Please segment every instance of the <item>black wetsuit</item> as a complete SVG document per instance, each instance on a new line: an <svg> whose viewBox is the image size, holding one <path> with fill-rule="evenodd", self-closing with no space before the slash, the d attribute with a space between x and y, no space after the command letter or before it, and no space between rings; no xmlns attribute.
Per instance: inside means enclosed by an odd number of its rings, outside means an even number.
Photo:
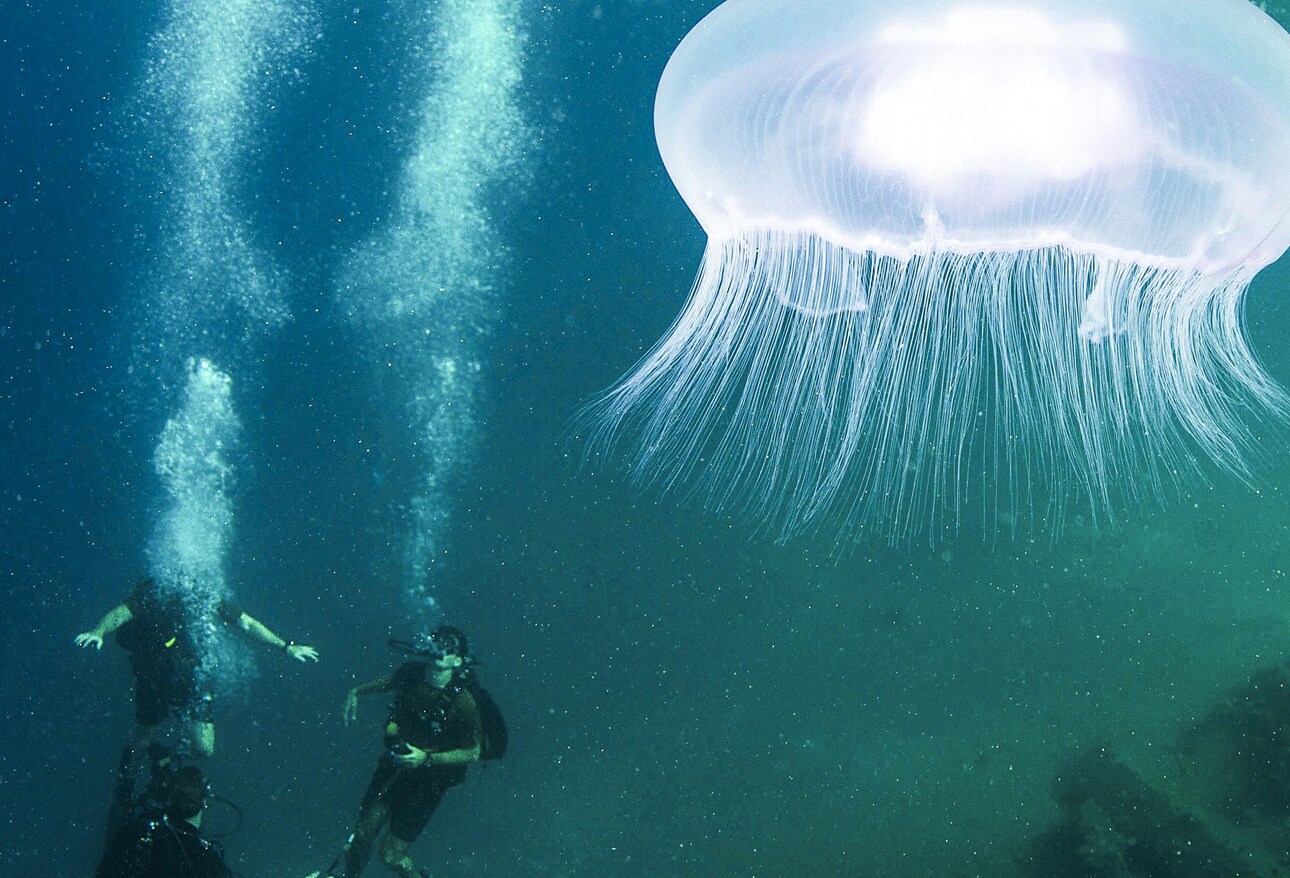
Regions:
<svg viewBox="0 0 1290 878"><path fill-rule="evenodd" d="M219 847L201 837L199 830L186 820L167 818L157 810L145 813L130 823L109 842L96 871L95 878L237 878L225 864Z"/></svg>
<svg viewBox="0 0 1290 878"><path fill-rule="evenodd" d="M178 593L160 589L148 578L139 581L124 602L133 617L117 631L118 643L127 651L134 674L136 720L140 726L156 726L172 711L201 722L211 722L210 699L198 679L199 653L191 633L194 620L190 618L193 612ZM220 600L213 613L218 620L226 624L235 624L242 615L241 609L227 600Z"/></svg>
<svg viewBox="0 0 1290 878"><path fill-rule="evenodd" d="M395 702L386 728L385 749L362 802L363 811L379 799L390 807L389 829L398 838L411 843L423 830L447 789L462 782L467 774L467 765L425 765L410 769L398 767L388 753L404 742L430 753L477 747L481 739L481 720L475 700L467 689L450 684L447 688L436 688L426 677L427 663L414 661L405 663L394 674Z"/></svg>
<svg viewBox="0 0 1290 878"><path fill-rule="evenodd" d="M358 826L339 859L343 859L342 876L353 878L362 872L377 837L387 820L389 833L406 843L414 841L427 824L448 789L464 780L468 766L427 764L414 768L403 768L391 758L390 751L406 743L431 753L476 747L482 740L481 716L473 695L457 680L441 689L426 679L428 664L414 661L406 663L393 673L395 701L387 724L383 752L362 801Z"/></svg>

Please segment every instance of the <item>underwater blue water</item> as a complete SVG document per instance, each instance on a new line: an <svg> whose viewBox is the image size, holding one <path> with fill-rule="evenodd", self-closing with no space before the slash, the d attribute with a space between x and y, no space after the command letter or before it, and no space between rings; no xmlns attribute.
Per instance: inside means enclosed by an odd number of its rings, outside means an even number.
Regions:
<svg viewBox="0 0 1290 878"><path fill-rule="evenodd" d="M209 356L229 375L238 436L214 458L231 477L208 484L232 509L223 540L222 588L279 634L316 646L323 660L306 667L252 646L253 666L217 704L218 753L206 763L217 791L240 807L246 825L225 840L231 865L246 876L302 875L325 864L347 833L376 758L383 701L368 698L357 730L340 726L343 692L398 660L386 645L436 613L466 629L511 726L511 753L451 793L412 853L437 876L795 876L1020 874L1013 860L1058 817L1051 781L1068 755L1102 742L1163 773L1162 746L1231 687L1290 654L1286 437L1268 436L1264 480L1254 489L1225 479L1103 531L1076 520L1059 541L985 544L976 535L936 546L838 548L820 539L771 545L684 496L636 493L616 469L584 466L568 425L579 406L629 368L665 330L682 304L705 240L659 163L652 130L653 92L670 51L713 2L515 3L527 39L516 100L526 132L517 163L487 182L491 288L434 348L352 317L338 281L356 252L399 225L424 97L435 81L434 4L228 3L202 7L216 23L278 12L288 28L248 83L222 83L245 103L207 107L211 141L228 178L199 179L174 158L195 151L185 101L144 88L172 7L53 2L11 4L1 46L5 154L0 161L0 608L0 875L88 875L98 855L112 772L133 720L128 665L113 642L94 655L72 645L144 569L173 495L153 464L160 434L184 406L187 356ZM464 452L435 444L412 397L439 377L446 350L475 363ZM1248 314L1254 349L1277 378L1289 380L1285 261L1255 281ZM409 520L434 526L433 609L417 603L406 570ZM204 310L198 294L253 287L248 264L278 272L261 299L291 312L278 323L251 307ZM180 191L226 203L209 252L183 235ZM429 462L445 471L443 518L415 518ZM185 276L194 251L223 255ZM417 320L443 327L435 299ZM241 250L219 228L247 235Z"/></svg>

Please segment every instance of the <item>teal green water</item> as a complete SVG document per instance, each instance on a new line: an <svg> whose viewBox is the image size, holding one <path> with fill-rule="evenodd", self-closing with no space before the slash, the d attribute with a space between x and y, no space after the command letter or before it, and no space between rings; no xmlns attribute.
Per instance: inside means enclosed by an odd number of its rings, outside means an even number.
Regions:
<svg viewBox="0 0 1290 878"><path fill-rule="evenodd" d="M97 855L112 770L132 721L128 669L119 648L79 653L71 640L122 596L147 561L170 495L152 462L163 424L182 408L184 363L164 351L204 348L230 376L239 437L217 460L235 479L207 483L232 516L210 525L227 591L278 633L318 647L322 662L300 668L252 649L254 671L217 704L218 752L207 764L217 791L241 807L246 826L226 840L230 863L245 876L299 876L326 863L345 836L376 758L384 702L369 700L357 730L340 726L344 690L396 662L385 638L409 636L426 610L407 574L409 522L434 535L432 593L443 616L466 629L484 662L481 674L511 721L511 753L451 793L412 853L437 876L936 876L1025 874L1016 858L1061 816L1051 786L1068 757L1105 743L1163 789L1194 797L1171 748L1178 736L1260 668L1281 664L1290 652L1290 471L1284 437L1267 436L1268 465L1256 488L1223 478L1101 531L1077 518L1056 540L985 543L975 535L941 545L836 547L820 536L776 547L684 495L634 491L616 470L584 466L567 430L576 407L627 369L667 329L688 290L704 239L659 164L652 137L652 91L670 51L709 2L523 4L522 167L505 169L505 206L489 210L488 288L444 330L433 295L420 313L444 345L420 347L392 317L381 334L351 312L341 278L407 217L407 171L426 133L417 116L436 73L431 10L323 4L220 5L248 34L277 34L261 78L215 78L239 110L203 103L220 178L183 176L180 158L198 156L178 103L150 121L132 117L168 15L52 3L14 11L5 99L0 340L0 509L5 607L0 623L0 871L11 875L88 874ZM1289 381L1285 261L1258 277L1247 302L1252 345L1276 378ZM181 234L176 215L239 231L237 246ZM1285 839L1255 821L1239 833L1215 813L1216 825L1285 857ZM448 387L471 430L430 432ZM415 499L442 490L444 516L418 517ZM437 385L454 356L471 381ZM182 190L215 215L183 213ZM157 300L161 276L185 294ZM235 289L215 312L198 305ZM427 460L447 475L429 486Z"/></svg>

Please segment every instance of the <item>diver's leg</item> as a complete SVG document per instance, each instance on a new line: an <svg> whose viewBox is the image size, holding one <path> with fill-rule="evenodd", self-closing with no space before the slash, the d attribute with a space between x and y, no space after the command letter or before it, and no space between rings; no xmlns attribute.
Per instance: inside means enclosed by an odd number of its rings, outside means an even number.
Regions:
<svg viewBox="0 0 1290 878"><path fill-rule="evenodd" d="M130 740L122 749L114 782L107 818L105 833L109 841L129 822L135 805L137 781L146 754L160 726L155 704L150 703L146 693L140 698L140 687L136 684L136 725Z"/></svg>
<svg viewBox="0 0 1290 878"><path fill-rule="evenodd" d="M141 762L143 756L152 744L160 727L160 722L151 725L137 724L133 733L129 747L134 751L136 760Z"/></svg>
<svg viewBox="0 0 1290 878"><path fill-rule="evenodd" d="M131 784L144 764L145 758L153 746L153 742L160 728L160 723L150 724L138 723L133 731L130 742L123 748L118 773L118 784L125 775L129 777Z"/></svg>
<svg viewBox="0 0 1290 878"><path fill-rule="evenodd" d="M391 814L390 800L398 791L394 789L399 777L399 770L386 754L378 758L377 766L361 801L358 822L344 847L340 858L344 863L343 878L355 878L365 866L378 836Z"/></svg>
<svg viewBox="0 0 1290 878"><path fill-rule="evenodd" d="M197 691L195 698L183 707L182 712L187 724L192 756L196 758L207 758L214 754L215 746L215 731L213 711L213 696L208 692Z"/></svg>
<svg viewBox="0 0 1290 878"><path fill-rule="evenodd" d="M422 873L418 872L417 868L406 852L410 842L400 838L391 832L387 832L382 840L380 854L382 863L392 872L402 878L422 878Z"/></svg>
<svg viewBox="0 0 1290 878"><path fill-rule="evenodd" d="M135 802L137 779L142 763L142 756L156 727L138 727L130 743L126 744L122 749L114 782L107 818L105 834L109 842L129 823Z"/></svg>
<svg viewBox="0 0 1290 878"><path fill-rule="evenodd" d="M209 757L214 753L215 745L215 727L213 722L197 720L191 724L191 732L193 751L192 756L197 757Z"/></svg>
<svg viewBox="0 0 1290 878"><path fill-rule="evenodd" d="M181 680L175 683L169 694L168 710L176 715L182 735L182 747L178 754L186 758L208 758L215 752L215 732L211 694L198 691L193 683Z"/></svg>
<svg viewBox="0 0 1290 878"><path fill-rule="evenodd" d="M354 831L346 843L342 852L343 867L342 878L358 878L368 860L377 837L388 816L388 807L378 799L364 806Z"/></svg>
<svg viewBox="0 0 1290 878"><path fill-rule="evenodd" d="M420 878L423 873L419 872L407 852L409 846L422 832L440 803L447 787L425 777L417 777L415 781L392 791L400 794L392 797L389 830L382 841L381 860L390 871L402 878Z"/></svg>

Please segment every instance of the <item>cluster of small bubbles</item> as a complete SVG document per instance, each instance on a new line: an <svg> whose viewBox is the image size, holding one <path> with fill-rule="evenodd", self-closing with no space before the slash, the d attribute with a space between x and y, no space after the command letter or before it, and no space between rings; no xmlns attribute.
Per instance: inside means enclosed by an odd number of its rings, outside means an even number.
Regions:
<svg viewBox="0 0 1290 878"><path fill-rule="evenodd" d="M143 220L148 227L165 230L161 236L144 235L146 256L138 328L143 337L139 350L149 354L159 346L191 354L196 345L229 358L245 340L278 327L289 318L283 274L257 240L252 202L241 192L261 138L262 110L273 103L267 92L273 87L286 88L294 77L290 62L315 37L314 10L299 0L222 0L214 3L173 0L149 49L142 87L130 106L130 142L139 156L137 189L151 192L154 214Z"/></svg>
<svg viewBox="0 0 1290 878"><path fill-rule="evenodd" d="M506 255L489 199L504 187L517 188L527 180L525 157L528 131L519 102L524 46L519 0L445 0L434 7L429 39L423 42L428 80L419 86L426 96L417 108L417 128L402 176L395 214L386 230L354 252L341 276L338 289L346 312L380 354L395 357L411 419L411 444L418 449L423 476L404 508L403 590L414 612L433 617L438 611L431 584L444 554L444 535L450 523L454 482L470 463L477 436L481 367L478 346L497 320L496 290Z"/></svg>
<svg viewBox="0 0 1290 878"><path fill-rule="evenodd" d="M219 603L228 596L224 563L233 528L232 490L234 473L230 458L238 439L240 425L232 404L232 379L206 359L188 361L186 386L178 410L165 424L154 454L154 465L165 495L148 550L150 571L161 589L170 590L183 602L188 618L199 621L191 628L201 661L203 684L225 687L249 674L245 653L223 636L216 613Z"/></svg>
<svg viewBox="0 0 1290 878"><path fill-rule="evenodd" d="M416 621L423 627L437 620L439 613L438 603L431 586L433 570L440 559L443 549L440 536L449 523L450 498L443 492L436 475L432 472L425 475L418 493L410 502L408 508L408 534L404 546L402 562L402 582L405 598L417 617Z"/></svg>

